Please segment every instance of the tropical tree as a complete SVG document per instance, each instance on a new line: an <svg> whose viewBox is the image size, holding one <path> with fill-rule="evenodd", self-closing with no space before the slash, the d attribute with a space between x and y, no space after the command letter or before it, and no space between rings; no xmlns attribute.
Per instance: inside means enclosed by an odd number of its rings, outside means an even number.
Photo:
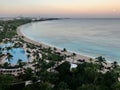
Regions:
<svg viewBox="0 0 120 90"><path fill-rule="evenodd" d="M52 52L52 48L50 47L48 47L47 52L50 53Z"/></svg>
<svg viewBox="0 0 120 90"><path fill-rule="evenodd" d="M119 66L118 63L119 62L114 61L112 64L111 62L112 66L111 67L115 69Z"/></svg>
<svg viewBox="0 0 120 90"><path fill-rule="evenodd" d="M47 82L42 82L44 83L40 83L40 84L39 87L40 85L40 90L52 90L52 85L51 84Z"/></svg>
<svg viewBox="0 0 120 90"><path fill-rule="evenodd" d="M57 90L70 90L68 85L66 85L68 84L64 82L60 82L57 87Z"/></svg>
<svg viewBox="0 0 120 90"><path fill-rule="evenodd" d="M6 75L2 74L0 74L0 90L11 90L9 89L11 84L15 81L15 77L11 75L7 75L6 73Z"/></svg>
<svg viewBox="0 0 120 90"><path fill-rule="evenodd" d="M28 60L28 64L30 61L30 54L27 55Z"/></svg>
<svg viewBox="0 0 120 90"><path fill-rule="evenodd" d="M89 59L91 63L93 60L92 58Z"/></svg>
<svg viewBox="0 0 120 90"><path fill-rule="evenodd" d="M10 47L6 47L7 52L8 51L12 49L12 47L8 46Z"/></svg>
<svg viewBox="0 0 120 90"><path fill-rule="evenodd" d="M9 63L7 62L6 61L3 65L3 68L8 68L9 67Z"/></svg>
<svg viewBox="0 0 120 90"><path fill-rule="evenodd" d="M65 74L70 72L70 66L71 66L69 62L66 61L60 65L56 68L57 71L64 76Z"/></svg>
<svg viewBox="0 0 120 90"><path fill-rule="evenodd" d="M26 70L25 68L23 79L26 80L30 80L32 78L33 74L33 70L31 68L27 68Z"/></svg>
<svg viewBox="0 0 120 90"><path fill-rule="evenodd" d="M58 49L54 47L53 50L54 52Z"/></svg>
<svg viewBox="0 0 120 90"><path fill-rule="evenodd" d="M63 50L64 53L68 51L67 50L65 47Z"/></svg>
<svg viewBox="0 0 120 90"><path fill-rule="evenodd" d="M68 51L67 50L66 48L63 49L64 55L64 61L66 58L66 54L64 54Z"/></svg>
<svg viewBox="0 0 120 90"><path fill-rule="evenodd" d="M73 64L75 59L76 54L77 53L72 53L72 55L71 55L73 60Z"/></svg>
<svg viewBox="0 0 120 90"><path fill-rule="evenodd" d="M12 58L13 60L13 55L11 53L7 53L7 59L9 63L10 65L11 63Z"/></svg>
<svg viewBox="0 0 120 90"><path fill-rule="evenodd" d="M100 56L98 57L97 57L95 62L97 62L99 66L99 69L102 70L107 63L106 62L105 58L101 56Z"/></svg>
<svg viewBox="0 0 120 90"><path fill-rule="evenodd" d="M23 63L21 59L18 59L17 63L19 67L23 68L22 67L25 65L24 61Z"/></svg>

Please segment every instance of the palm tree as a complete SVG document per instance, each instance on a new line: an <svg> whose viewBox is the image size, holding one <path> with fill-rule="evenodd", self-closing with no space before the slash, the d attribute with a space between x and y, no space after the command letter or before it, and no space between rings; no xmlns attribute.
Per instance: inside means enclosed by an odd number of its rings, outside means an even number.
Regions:
<svg viewBox="0 0 120 90"><path fill-rule="evenodd" d="M28 60L28 64L30 61L30 54L27 55Z"/></svg>
<svg viewBox="0 0 120 90"><path fill-rule="evenodd" d="M115 69L119 66L117 62L115 60L112 64L111 62L112 66L110 66L114 69Z"/></svg>
<svg viewBox="0 0 120 90"><path fill-rule="evenodd" d="M3 65L4 68L8 68L9 67L9 63L7 62L6 61Z"/></svg>
<svg viewBox="0 0 120 90"><path fill-rule="evenodd" d="M67 52L67 50L68 49L64 48L63 51L65 55L65 52Z"/></svg>
<svg viewBox="0 0 120 90"><path fill-rule="evenodd" d="M66 59L66 55L65 52L67 52L67 49L65 48L63 49L64 55L64 61Z"/></svg>
<svg viewBox="0 0 120 90"><path fill-rule="evenodd" d="M47 52L50 53L52 52L52 48L50 47L48 47Z"/></svg>
<svg viewBox="0 0 120 90"><path fill-rule="evenodd" d="M22 61L21 59L18 59L17 64L20 66L18 67L22 67L23 66Z"/></svg>
<svg viewBox="0 0 120 90"><path fill-rule="evenodd" d="M97 57L95 62L99 62L98 63L100 70L104 68L104 64L107 64L105 58L101 56L100 56L98 57Z"/></svg>
<svg viewBox="0 0 120 90"><path fill-rule="evenodd" d="M13 55L12 55L9 53L7 53L7 59L10 65L12 58L13 60Z"/></svg>
<svg viewBox="0 0 120 90"><path fill-rule="evenodd" d="M89 59L92 64L93 59L91 58Z"/></svg>
<svg viewBox="0 0 120 90"><path fill-rule="evenodd" d="M12 49L12 47L6 47L7 52L8 51Z"/></svg>
<svg viewBox="0 0 120 90"><path fill-rule="evenodd" d="M53 50L55 53L57 49L54 47Z"/></svg>
<svg viewBox="0 0 120 90"><path fill-rule="evenodd" d="M74 58L75 60L76 53L72 53L72 55L71 55L73 59L73 64L74 62Z"/></svg>
<svg viewBox="0 0 120 90"><path fill-rule="evenodd" d="M24 39L24 36L21 36L22 39Z"/></svg>

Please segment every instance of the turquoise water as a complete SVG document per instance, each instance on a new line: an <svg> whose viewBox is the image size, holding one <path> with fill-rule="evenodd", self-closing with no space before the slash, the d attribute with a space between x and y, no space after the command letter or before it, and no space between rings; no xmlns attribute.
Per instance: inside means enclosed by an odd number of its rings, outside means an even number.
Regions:
<svg viewBox="0 0 120 90"><path fill-rule="evenodd" d="M120 19L116 20L118 19L63 19L65 20L60 20L48 21L32 23L22 26L21 31L28 37L39 42L43 42L47 44L55 46L61 48L66 48L71 51L73 51L80 54L93 57L104 56L107 60L112 61L116 61L120 62Z"/></svg>
<svg viewBox="0 0 120 90"><path fill-rule="evenodd" d="M11 50L7 51L5 50L1 52L4 53L9 52L13 57L10 62L12 62L10 63L14 65L17 64L17 62L20 58L23 62L27 62L27 56L24 49L22 48L12 48ZM5 44L0 46L1 48L6 47L8 47L12 45L12 43L7 43L9 44ZM8 61L7 59L6 62Z"/></svg>

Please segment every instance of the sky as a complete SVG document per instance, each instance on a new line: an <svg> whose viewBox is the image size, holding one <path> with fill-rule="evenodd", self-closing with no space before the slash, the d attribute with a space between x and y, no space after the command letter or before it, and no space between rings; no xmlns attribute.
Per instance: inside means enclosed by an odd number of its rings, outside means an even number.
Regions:
<svg viewBox="0 0 120 90"><path fill-rule="evenodd" d="M33 16L50 17L94 17L107 17L116 18L120 18L120 0L0 0L0 15L1 17L12 16Z"/></svg>

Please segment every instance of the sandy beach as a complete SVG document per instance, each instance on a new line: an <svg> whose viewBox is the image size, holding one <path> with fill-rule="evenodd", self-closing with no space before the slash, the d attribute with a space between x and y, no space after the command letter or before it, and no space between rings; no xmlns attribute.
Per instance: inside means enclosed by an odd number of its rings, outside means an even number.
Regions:
<svg viewBox="0 0 120 90"><path fill-rule="evenodd" d="M21 27L20 25L17 29L17 32L19 36L24 36L23 40L24 38L24 41L31 43L35 45L42 45L42 47L49 48L47 47L55 48L53 47L52 47L43 43L35 41L31 39L24 35L25 34L21 32ZM75 58L75 62L79 59L83 60L83 58L86 62L90 62L90 59L91 57L84 56L79 54L76 54ZM75 53L73 52L68 51L64 53L67 55L72 55L70 54ZM57 52L61 52L62 54L61 49L57 48ZM70 63L71 62L73 61L69 59ZM94 62L94 59L93 60Z"/></svg>

